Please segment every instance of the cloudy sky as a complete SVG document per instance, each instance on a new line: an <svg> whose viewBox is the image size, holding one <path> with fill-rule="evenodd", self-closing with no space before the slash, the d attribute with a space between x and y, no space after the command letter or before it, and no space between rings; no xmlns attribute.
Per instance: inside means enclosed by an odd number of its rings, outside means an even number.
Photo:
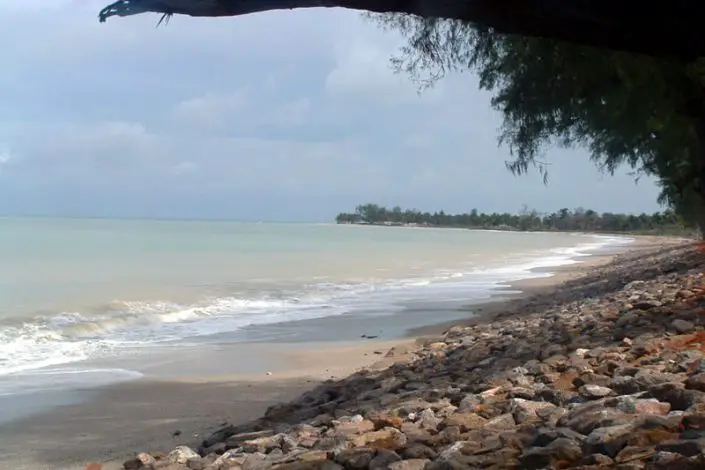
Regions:
<svg viewBox="0 0 705 470"><path fill-rule="evenodd" d="M559 150L550 153L551 179L546 187L537 173L515 178L503 167L509 151L496 145L499 116L489 108L489 95L478 91L474 75L450 76L434 89L419 96L409 78L392 74L388 60L402 42L393 34L381 32L354 12L339 10L272 12L237 18L213 19L174 17L167 27L155 28L158 15L115 18L99 25L96 15L106 0L0 0L0 146L0 213L87 216L218 218L277 220L328 220L336 213L364 202L451 211L518 211L524 204L545 211L585 205L601 211L655 211L657 190L649 180L636 183L626 171L614 177L599 174L583 152Z"/></svg>

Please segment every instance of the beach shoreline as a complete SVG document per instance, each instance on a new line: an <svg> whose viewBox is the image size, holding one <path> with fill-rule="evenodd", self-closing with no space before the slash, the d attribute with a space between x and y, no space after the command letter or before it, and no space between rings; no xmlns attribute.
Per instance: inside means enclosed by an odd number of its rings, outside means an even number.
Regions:
<svg viewBox="0 0 705 470"><path fill-rule="evenodd" d="M510 283L487 302L474 303L466 308L467 318L409 330L406 339L362 339L352 342L321 342L310 344L276 344L238 343L204 348L202 353L185 361L177 357L159 371L137 380L88 391L84 400L14 421L0 428L0 438L7 452L0 460L0 466L11 465L18 469L82 469L88 461L101 461L105 470L116 468L137 449L166 449L182 443L196 447L202 436L224 422L241 423L258 417L272 404L290 400L321 383L342 378L364 369L381 370L393 364L409 362L415 350L441 336L452 327L490 322L511 311L549 300L566 283L575 282L622 258L630 259L642 252L652 252L686 243L683 239L652 237L632 237L636 240L619 253L596 253L575 264L549 269L554 275ZM234 375L227 364L268 355L272 358L261 364L268 369ZM223 364L196 373L201 364Z"/></svg>

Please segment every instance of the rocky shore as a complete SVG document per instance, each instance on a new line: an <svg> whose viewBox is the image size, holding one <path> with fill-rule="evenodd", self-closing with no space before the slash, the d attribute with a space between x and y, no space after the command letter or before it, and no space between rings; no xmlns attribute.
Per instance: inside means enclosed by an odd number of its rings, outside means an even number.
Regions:
<svg viewBox="0 0 705 470"><path fill-rule="evenodd" d="M389 367L371 367L339 381L328 381L293 402L272 406L262 418L246 424L224 425L195 448L180 446L168 452L141 452L123 464L124 469L214 470L227 469L258 470L350 469L431 470L490 468L495 469L705 469L705 253L698 246L690 244L621 256L610 264L564 284L555 292L513 302L492 319L469 326L458 326L414 349L393 348L385 355L398 361Z"/></svg>

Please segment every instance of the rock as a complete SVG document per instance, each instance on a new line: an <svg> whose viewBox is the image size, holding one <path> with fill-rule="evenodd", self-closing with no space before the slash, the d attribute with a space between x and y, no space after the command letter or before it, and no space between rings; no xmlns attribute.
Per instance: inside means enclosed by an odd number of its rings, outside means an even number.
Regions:
<svg viewBox="0 0 705 470"><path fill-rule="evenodd" d="M634 401L634 412L640 414L659 415L664 416L668 414L671 408L670 403L662 402L656 399L640 399Z"/></svg>
<svg viewBox="0 0 705 470"><path fill-rule="evenodd" d="M272 437L275 433L271 429L262 431L243 433L229 435L228 437L223 439L229 449L236 448L246 441L267 437ZM213 436L203 443L203 447L209 447L217 443L212 441Z"/></svg>
<svg viewBox="0 0 705 470"><path fill-rule="evenodd" d="M641 310L648 310L662 306L662 303L658 301L654 300L642 300L633 304L634 308Z"/></svg>
<svg viewBox="0 0 705 470"><path fill-rule="evenodd" d="M142 461L137 458L133 458L135 459L131 459L124 462L122 468L124 470L139 470L146 466ZM150 462L150 463L146 465L153 465L151 464L156 462ZM98 467L98 470L100 470L101 467ZM88 467L87 465L86 468Z"/></svg>
<svg viewBox="0 0 705 470"><path fill-rule="evenodd" d="M688 457L705 454L705 438L695 439L672 440L663 442L657 446L657 450L660 451L675 453Z"/></svg>
<svg viewBox="0 0 705 470"><path fill-rule="evenodd" d="M476 407L481 404L480 398L474 394L469 394L464 397L460 402L458 406L458 412L474 412Z"/></svg>
<svg viewBox="0 0 705 470"><path fill-rule="evenodd" d="M428 443L432 441L432 437L431 433L427 430L420 428L418 424L410 422L402 423L401 430L406 436L409 442L419 442Z"/></svg>
<svg viewBox="0 0 705 470"><path fill-rule="evenodd" d="M208 463L205 459L198 457L200 458L197 458L189 459L186 466L187 466L189 470L203 470L207 467Z"/></svg>
<svg viewBox="0 0 705 470"><path fill-rule="evenodd" d="M398 416L392 415L388 413L382 412L369 413L368 418L373 424L375 429L386 427L393 427L398 428L403 424L404 420ZM368 429L361 429L360 432L366 431Z"/></svg>
<svg viewBox="0 0 705 470"><path fill-rule="evenodd" d="M375 451L367 448L360 449L354 449L344 450L338 453L334 458L334 461L342 465L347 469L354 470L364 470L368 468L371 462L374 457Z"/></svg>
<svg viewBox="0 0 705 470"><path fill-rule="evenodd" d="M510 430L516 428L516 423L512 414L510 413L506 413L495 417L491 419L486 422L484 427L487 429L504 430Z"/></svg>
<svg viewBox="0 0 705 470"><path fill-rule="evenodd" d="M383 449L378 451L374 458L370 462L369 467L368 465L369 470L385 470L389 468L389 465L395 462L401 461L401 457L393 451Z"/></svg>
<svg viewBox="0 0 705 470"><path fill-rule="evenodd" d="M436 430L441 422L441 419L437 418L435 414L432 410L427 408L420 413L418 423L422 429L429 429Z"/></svg>
<svg viewBox="0 0 705 470"><path fill-rule="evenodd" d="M651 459L652 464L651 467L655 470L684 470L687 468L685 465L686 458L680 454L669 452L657 451Z"/></svg>
<svg viewBox="0 0 705 470"><path fill-rule="evenodd" d="M613 378L611 384L611 388L619 394L625 395L632 394L648 390L651 387L657 385L674 381L676 377L670 374L665 374L649 369L641 369L633 376L621 376Z"/></svg>
<svg viewBox="0 0 705 470"><path fill-rule="evenodd" d="M613 426L598 428L592 431L585 440L584 445L586 454L593 454L597 453L606 455L610 457L615 457L618 453L626 444L630 434L633 432L633 426L630 424L622 424Z"/></svg>
<svg viewBox="0 0 705 470"><path fill-rule="evenodd" d="M558 420L557 426L570 428L582 434L587 435L591 433L594 429L625 423L633 420L633 416L630 416L614 408L610 408L605 406L603 401L597 400L581 406L576 407Z"/></svg>
<svg viewBox="0 0 705 470"><path fill-rule="evenodd" d="M156 459L151 455L147 453L143 452L137 455L134 459L131 459L123 463L123 470L138 470L144 467L156 464Z"/></svg>
<svg viewBox="0 0 705 470"><path fill-rule="evenodd" d="M695 327L693 323L689 321L680 319L676 319L671 323L671 327L679 333L683 334L691 332Z"/></svg>
<svg viewBox="0 0 705 470"><path fill-rule="evenodd" d="M606 455L600 454L591 454L582 458L579 463L583 465L591 466L604 467L614 466L614 460Z"/></svg>
<svg viewBox="0 0 705 470"><path fill-rule="evenodd" d="M485 426L488 420L472 412L467 412L465 413L455 413L442 421L442 427L458 426L463 432L465 432L481 428Z"/></svg>
<svg viewBox="0 0 705 470"><path fill-rule="evenodd" d="M635 429L629 437L626 444L627 446L636 447L642 447L653 446L662 442L674 439L678 437L678 434L667 429L659 428L654 428L650 429Z"/></svg>
<svg viewBox="0 0 705 470"><path fill-rule="evenodd" d="M692 376L687 379L685 383L685 389L691 389L697 390L705 392L705 371L700 373Z"/></svg>
<svg viewBox="0 0 705 470"><path fill-rule="evenodd" d="M570 462L574 462L578 460L582 457L582 452L580 444L568 438L559 438L544 447L533 447L528 449L521 454L520 461L523 469L539 469L546 468L559 461Z"/></svg>
<svg viewBox="0 0 705 470"><path fill-rule="evenodd" d="M625 463L630 462L636 460L646 460L652 457L657 451L651 446L647 447L638 447L630 446L622 449L617 455L615 459L616 463Z"/></svg>
<svg viewBox="0 0 705 470"><path fill-rule="evenodd" d="M546 408L555 408L555 405L549 403L526 400L518 398L510 399L509 409L516 423L521 424L528 420L535 418L538 418L537 411Z"/></svg>
<svg viewBox="0 0 705 470"><path fill-rule="evenodd" d="M369 447L377 449L397 450L405 446L407 442L406 436L401 432L395 428L388 427L380 430L361 434L352 438L351 441L352 445L359 447Z"/></svg>
<svg viewBox="0 0 705 470"><path fill-rule="evenodd" d="M513 387L508 393L509 398L518 398L530 400L534 397L535 393L533 390L527 388L521 387Z"/></svg>
<svg viewBox="0 0 705 470"><path fill-rule="evenodd" d="M262 437L255 439L244 441L240 445L244 452L251 453L268 453L277 448L281 448L281 442L284 435L276 435L274 436Z"/></svg>
<svg viewBox="0 0 705 470"><path fill-rule="evenodd" d="M334 428L336 432L342 435L351 435L375 430L375 424L370 420L362 419L360 420L348 420L340 422L334 424Z"/></svg>
<svg viewBox="0 0 705 470"><path fill-rule="evenodd" d="M432 448L427 445L419 443L411 443L405 448L400 451L403 458L408 459L435 459L439 454Z"/></svg>
<svg viewBox="0 0 705 470"><path fill-rule="evenodd" d="M186 465L190 459L195 459L200 458L200 455L187 446L178 446L167 455L166 460L171 463L177 464Z"/></svg>
<svg viewBox="0 0 705 470"><path fill-rule="evenodd" d="M431 460L425 459L410 459L389 463L389 470L424 470L425 465Z"/></svg>
<svg viewBox="0 0 705 470"><path fill-rule="evenodd" d="M705 431L705 412L699 413L690 413L683 416L681 423L684 429L689 430L700 430Z"/></svg>
<svg viewBox="0 0 705 470"><path fill-rule="evenodd" d="M544 447L559 438L564 438L581 443L586 438L583 435L568 428L539 428L533 438L529 443L529 446L538 447Z"/></svg>
<svg viewBox="0 0 705 470"><path fill-rule="evenodd" d="M700 403L705 403L705 392L699 391L699 390L676 388L672 388L658 397L659 401L668 402L671 406L671 410L684 411Z"/></svg>
<svg viewBox="0 0 705 470"><path fill-rule="evenodd" d="M610 388L598 385L587 384L582 386L578 390L581 396L590 399L594 399L603 398L610 395L614 394L614 391Z"/></svg>

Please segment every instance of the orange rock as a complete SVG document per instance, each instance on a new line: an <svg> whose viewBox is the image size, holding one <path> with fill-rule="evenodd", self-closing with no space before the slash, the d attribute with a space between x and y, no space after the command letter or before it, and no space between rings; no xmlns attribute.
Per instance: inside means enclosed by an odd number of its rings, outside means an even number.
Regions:
<svg viewBox="0 0 705 470"><path fill-rule="evenodd" d="M666 343L665 347L671 349L699 350L705 352L705 332L700 331L692 334L675 336L674 339Z"/></svg>
<svg viewBox="0 0 705 470"><path fill-rule="evenodd" d="M579 376L576 372L567 372L562 374L561 374L553 381L553 385L556 390L567 391L574 390L575 388L573 381Z"/></svg>
<svg viewBox="0 0 705 470"><path fill-rule="evenodd" d="M85 470L101 470L102 468L102 464L94 462L90 462L85 466Z"/></svg>
<svg viewBox="0 0 705 470"><path fill-rule="evenodd" d="M406 436L397 429L388 427L378 431L374 431L356 436L351 441L355 447L369 447L373 449L379 449L396 450L405 446L407 442Z"/></svg>
<svg viewBox="0 0 705 470"><path fill-rule="evenodd" d="M373 413L368 416L368 418L374 425L374 429L378 430L387 427L400 428L404 422L402 418L390 414L382 413Z"/></svg>

